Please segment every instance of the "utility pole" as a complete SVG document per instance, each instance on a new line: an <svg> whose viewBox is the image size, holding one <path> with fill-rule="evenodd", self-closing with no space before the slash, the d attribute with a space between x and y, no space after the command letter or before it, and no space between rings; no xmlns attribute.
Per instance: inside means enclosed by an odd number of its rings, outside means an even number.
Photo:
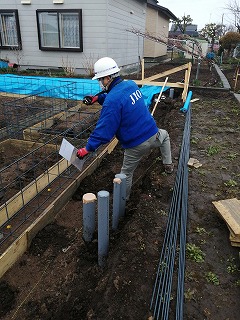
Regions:
<svg viewBox="0 0 240 320"><path fill-rule="evenodd" d="M221 30L221 36L223 36L223 24L224 14L223 12L222 17Z"/></svg>

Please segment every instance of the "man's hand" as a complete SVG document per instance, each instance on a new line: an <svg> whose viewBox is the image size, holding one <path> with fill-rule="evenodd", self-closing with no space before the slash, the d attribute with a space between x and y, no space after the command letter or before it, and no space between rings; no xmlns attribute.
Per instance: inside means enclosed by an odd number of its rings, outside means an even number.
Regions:
<svg viewBox="0 0 240 320"><path fill-rule="evenodd" d="M83 103L87 105L91 105L98 100L98 96L94 96L88 95L89 96L85 96L83 99Z"/></svg>
<svg viewBox="0 0 240 320"><path fill-rule="evenodd" d="M77 157L80 159L82 159L89 153L85 147L83 148L78 149L77 153Z"/></svg>

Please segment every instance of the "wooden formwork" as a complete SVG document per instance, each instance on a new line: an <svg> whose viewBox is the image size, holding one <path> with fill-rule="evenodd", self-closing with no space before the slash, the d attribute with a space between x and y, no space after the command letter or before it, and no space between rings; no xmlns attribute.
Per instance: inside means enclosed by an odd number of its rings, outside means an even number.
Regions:
<svg viewBox="0 0 240 320"><path fill-rule="evenodd" d="M4 204L0 206L0 227L5 223L12 217L25 205L31 200L40 192L50 183L55 179L57 175L64 171L70 165L62 159L50 168L45 172L35 179L29 184L20 191L15 194L14 196L7 200ZM22 140L8 139L0 143L0 149L3 153L8 144L9 149L9 143L12 150L16 150L16 146L31 150L32 148L36 148L44 146L45 151L47 149L51 152L56 150L57 146L52 144L46 144L27 141Z"/></svg>
<svg viewBox="0 0 240 320"><path fill-rule="evenodd" d="M133 80L139 85L149 85L162 86L166 85L166 86L175 88L179 88L183 89L182 96L184 103L187 97L189 84L190 77L192 64L190 62L181 66L176 67L171 69L147 78L144 77L144 61L142 61L142 79L140 80ZM154 81L154 80L166 77L171 74L176 73L183 70L185 70L185 74L184 83L178 82L174 83L170 82L164 82Z"/></svg>
<svg viewBox="0 0 240 320"><path fill-rule="evenodd" d="M95 171L100 164L102 160L105 156L113 151L118 142L118 141L115 137L104 149L91 163L86 169L79 173L72 183L65 189L61 193L42 213L16 240L9 247L0 257L0 279L8 269L20 258L30 245L32 240L38 232L48 224L53 221L57 214L61 209L63 205L67 203L79 186L81 181L86 177ZM43 174L38 181L40 188L47 184L46 178ZM26 193L26 197L33 195L36 190L36 185L31 185L31 192ZM63 171L69 164L65 159L62 159L60 164ZM56 166L51 168L52 172L52 177L56 176L53 170L56 170ZM14 204L17 206L19 204Z"/></svg>

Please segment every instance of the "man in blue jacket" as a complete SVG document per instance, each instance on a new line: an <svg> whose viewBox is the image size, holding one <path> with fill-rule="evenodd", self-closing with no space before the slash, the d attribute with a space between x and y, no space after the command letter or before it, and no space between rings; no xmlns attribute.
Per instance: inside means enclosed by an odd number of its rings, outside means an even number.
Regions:
<svg viewBox="0 0 240 320"><path fill-rule="evenodd" d="M125 150L121 173L126 174L127 194L127 200L129 199L132 183L133 173L141 159L152 148L159 147L161 152L163 162L166 173L173 173L173 167L171 155L170 139L167 131L158 128L154 119L146 106L141 92L135 82L131 80L123 81L119 75L120 70L116 62L107 56L98 60L94 65L95 76L92 78L98 80L101 86L105 91L97 96L87 96L84 100L86 104L91 104L97 101L102 105L102 110L94 131L91 134L85 147L78 150L77 155L80 159L84 158L88 153L96 150L100 145L108 143L115 135Z"/></svg>

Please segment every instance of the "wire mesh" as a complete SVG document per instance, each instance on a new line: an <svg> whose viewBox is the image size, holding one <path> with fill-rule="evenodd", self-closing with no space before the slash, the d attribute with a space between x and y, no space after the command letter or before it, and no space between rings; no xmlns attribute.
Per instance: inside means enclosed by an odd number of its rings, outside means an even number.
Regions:
<svg viewBox="0 0 240 320"><path fill-rule="evenodd" d="M63 82L60 88L55 87L45 91L39 91L34 95L23 96L8 100L2 103L4 111L2 117L6 126L7 139L0 142L0 158L1 162L0 173L0 249L1 253L25 230L30 223L34 221L54 200L79 175L79 171L66 160L59 155L60 144L64 137L76 147L84 146L98 119L101 107L97 104L90 108L75 100L76 86L74 82ZM64 97L59 99L59 89ZM92 159L88 159L86 165L90 163Z"/></svg>
<svg viewBox="0 0 240 320"><path fill-rule="evenodd" d="M45 120L54 115L60 112L68 109L72 107L78 103L74 98L74 93L76 90L76 84L73 82L70 83L67 83L61 86L61 94L63 94L64 98L58 98L58 87L51 88L45 91L40 91L35 95L30 95L26 96L13 100L2 103L3 115L5 123L6 130L2 130L2 138L6 137L11 138L22 138L22 129L26 128L38 122Z"/></svg>

